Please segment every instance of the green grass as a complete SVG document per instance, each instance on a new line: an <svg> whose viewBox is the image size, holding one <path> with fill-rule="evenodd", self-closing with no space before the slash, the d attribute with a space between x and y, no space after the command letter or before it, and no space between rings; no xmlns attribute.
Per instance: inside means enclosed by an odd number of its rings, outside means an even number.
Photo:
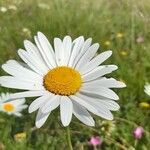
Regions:
<svg viewBox="0 0 150 150"><path fill-rule="evenodd" d="M94 42L100 43L101 47L99 53L108 49L113 49L113 56L104 63L109 64L117 64L120 68L112 74L115 78L123 80L127 85L127 89L116 90L120 97L119 103L121 107L120 111L114 113L115 118L113 123L116 129L109 134L105 124L103 125L104 120L98 117L94 117L96 121L96 127L92 128L86 127L74 118L70 126L73 146L75 150L89 150L93 148L87 144L89 139L92 135L98 135L103 139L102 150L128 150L132 149L141 150L149 150L150 142L150 127L149 123L150 109L142 109L138 107L139 102L145 101L149 102L150 98L144 92L144 83L150 81L150 31L150 12L149 14L150 4L147 0L114 0L110 1L106 0L77 0L73 1L65 0L45 0L40 2L47 4L50 9L42 9L38 7L39 0L25 0L19 4L9 0L0 0L0 6L8 7L10 5L14 4L17 6L17 10L9 10L3 14L0 10L0 65L1 65L10 59L20 59L17 55L17 51L19 48L23 48L23 40L26 39L33 41L33 36L39 31L43 32L49 39L52 43L54 37L64 37L65 35L69 35L73 38L83 35L87 38L92 37ZM12 116L8 116L4 114L0 113L0 150L3 144L6 150L61 150L68 149L65 130L60 123L59 111L55 110L50 116L45 125L39 129L34 129L34 122L36 113L30 114L25 109L23 118L17 118ZM137 125L141 125L147 131L142 138L136 143L132 134L134 129ZM14 141L14 135L20 132L26 132L27 138L21 142ZM140 44L136 43L136 38L142 35L145 39L144 43ZM0 87L0 92L16 91ZM28 28L31 33L24 33L22 28ZM116 36L120 31L124 36L121 38L117 38ZM108 47L104 44L108 39L111 43ZM126 51L127 55L125 57L121 53L122 51ZM5 75L6 73L0 69L0 75ZM29 99L26 103L30 104L33 99Z"/></svg>

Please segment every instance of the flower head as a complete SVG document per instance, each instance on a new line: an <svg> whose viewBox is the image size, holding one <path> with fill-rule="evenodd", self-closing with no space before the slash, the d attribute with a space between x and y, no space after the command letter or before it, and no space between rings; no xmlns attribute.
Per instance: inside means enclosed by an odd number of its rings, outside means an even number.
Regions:
<svg viewBox="0 0 150 150"><path fill-rule="evenodd" d="M150 96L150 84L149 83L145 83L147 84L144 86L144 92L148 95Z"/></svg>
<svg viewBox="0 0 150 150"><path fill-rule="evenodd" d="M146 102L140 102L139 105L139 107L144 108L150 108L150 104Z"/></svg>
<svg viewBox="0 0 150 150"><path fill-rule="evenodd" d="M119 53L123 56L127 56L128 54L129 53L125 50L123 50Z"/></svg>
<svg viewBox="0 0 150 150"><path fill-rule="evenodd" d="M104 45L108 46L112 43L110 41L106 41L105 40Z"/></svg>
<svg viewBox="0 0 150 150"><path fill-rule="evenodd" d="M137 139L141 139L144 132L144 131L143 127L140 126L136 128L133 133L135 138Z"/></svg>
<svg viewBox="0 0 150 150"><path fill-rule="evenodd" d="M60 114L62 123L65 127L69 125L73 114L81 121L85 124L93 127L95 123L92 117L88 111L89 111L105 119L112 120L113 116L110 110L115 111L119 109L119 105L114 101L119 99L118 95L110 88L120 88L125 87L124 83L120 82L113 78L107 78L103 76L110 73L118 68L116 65L101 65L105 60L111 56L112 51L107 51L95 56L96 52L98 51L99 45L98 43L91 45L92 41L91 37L85 41L83 35L72 41L71 36L65 36L63 40L56 38L54 40L54 49L51 45L45 35L40 32L35 37L35 45L29 41L25 40L24 43L26 50L21 49L17 52L25 64L21 64L14 60L10 60L3 65L2 66L3 69L12 76L4 76L0 77L0 84L5 87L21 89L27 91L14 94L11 95L11 98L34 97L39 97L30 104L29 109L30 114L38 109L38 113L36 119L36 126L39 128L44 124L51 112L59 106L60 106Z"/></svg>
<svg viewBox="0 0 150 150"><path fill-rule="evenodd" d="M14 135L14 138L15 140L20 142L21 141L25 140L26 138L26 133L24 132L20 132L22 133L18 133Z"/></svg>
<svg viewBox="0 0 150 150"><path fill-rule="evenodd" d="M31 37L31 31L27 28L23 27L25 28L22 28L22 31L25 36L30 37Z"/></svg>
<svg viewBox="0 0 150 150"><path fill-rule="evenodd" d="M40 8L46 10L50 9L49 5L48 5L45 3L39 3L38 6Z"/></svg>
<svg viewBox="0 0 150 150"><path fill-rule="evenodd" d="M0 97L0 111L4 112L10 115L12 115L12 114L19 117L21 116L21 111L26 108L27 108L27 105L23 104L25 103L25 99L23 98L13 100L9 102L6 101L9 99L10 99L10 94L8 93L4 94L3 92Z"/></svg>
<svg viewBox="0 0 150 150"><path fill-rule="evenodd" d="M138 38L137 36L136 42L140 44L144 42L144 37L143 36L139 36Z"/></svg>
<svg viewBox="0 0 150 150"><path fill-rule="evenodd" d="M89 142L91 145L96 146L103 144L102 143L102 139L101 141L100 137L96 136L95 136L91 137L91 138Z"/></svg>
<svg viewBox="0 0 150 150"><path fill-rule="evenodd" d="M15 5L10 5L9 4L8 9L16 11L17 10L17 6Z"/></svg>
<svg viewBox="0 0 150 150"><path fill-rule="evenodd" d="M116 127L116 124L115 123L117 122L113 121L102 121L101 124L101 130L105 132L106 135L111 136L111 134L115 131Z"/></svg>
<svg viewBox="0 0 150 150"><path fill-rule="evenodd" d="M1 8L0 6L0 11L3 13L7 12L7 8L2 6Z"/></svg>
<svg viewBox="0 0 150 150"><path fill-rule="evenodd" d="M120 32L119 31L116 35L117 38L123 38L124 34Z"/></svg>

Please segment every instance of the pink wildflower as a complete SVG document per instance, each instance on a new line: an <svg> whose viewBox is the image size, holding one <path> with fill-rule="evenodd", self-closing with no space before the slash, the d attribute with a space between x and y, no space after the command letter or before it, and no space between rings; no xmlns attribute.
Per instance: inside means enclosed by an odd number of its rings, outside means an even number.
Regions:
<svg viewBox="0 0 150 150"><path fill-rule="evenodd" d="M133 133L136 140L137 139L141 139L144 132L144 131L143 127L140 127L140 126L136 128Z"/></svg>
<svg viewBox="0 0 150 150"><path fill-rule="evenodd" d="M91 137L90 142L89 143L94 146L101 145L102 143L102 141L98 136L94 137L95 136Z"/></svg>

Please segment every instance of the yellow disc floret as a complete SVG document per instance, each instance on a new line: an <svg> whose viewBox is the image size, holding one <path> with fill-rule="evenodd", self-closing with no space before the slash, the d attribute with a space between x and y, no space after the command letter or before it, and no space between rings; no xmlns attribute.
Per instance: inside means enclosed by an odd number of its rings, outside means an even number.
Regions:
<svg viewBox="0 0 150 150"><path fill-rule="evenodd" d="M72 68L63 66L59 67L58 67L51 70L45 75L44 80L44 86L46 89L47 90L55 94L64 95L68 96L71 95L75 94L79 89L81 86L81 84L82 82L80 73Z"/></svg>
<svg viewBox="0 0 150 150"><path fill-rule="evenodd" d="M7 103L3 105L4 110L8 112L12 112L14 109L14 105L10 103Z"/></svg>

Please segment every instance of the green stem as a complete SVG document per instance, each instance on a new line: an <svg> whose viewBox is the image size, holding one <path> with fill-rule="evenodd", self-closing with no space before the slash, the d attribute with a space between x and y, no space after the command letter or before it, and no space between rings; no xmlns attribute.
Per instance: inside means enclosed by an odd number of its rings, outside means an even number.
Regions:
<svg viewBox="0 0 150 150"><path fill-rule="evenodd" d="M97 150L97 146L94 146L94 150Z"/></svg>
<svg viewBox="0 0 150 150"><path fill-rule="evenodd" d="M137 145L138 141L139 140L135 139L134 146L136 149Z"/></svg>
<svg viewBox="0 0 150 150"><path fill-rule="evenodd" d="M67 138L68 146L69 150L73 150L71 141L70 130L69 125L67 128L66 126Z"/></svg>

